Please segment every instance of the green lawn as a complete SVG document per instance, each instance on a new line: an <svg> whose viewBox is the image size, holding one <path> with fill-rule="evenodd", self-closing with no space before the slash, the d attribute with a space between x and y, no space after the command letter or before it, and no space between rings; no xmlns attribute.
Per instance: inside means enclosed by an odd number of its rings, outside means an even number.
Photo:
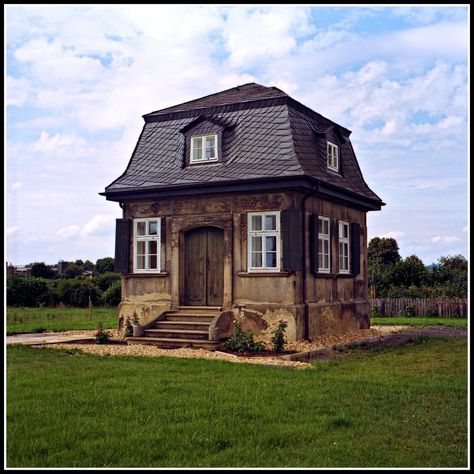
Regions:
<svg viewBox="0 0 474 474"><path fill-rule="evenodd" d="M195 359L132 357L101 357L77 352L9 345L7 356L7 467L390 467L467 467L467 342L459 339L425 339L395 348L353 352L347 356L315 363L312 369L300 370Z"/></svg>
<svg viewBox="0 0 474 474"><path fill-rule="evenodd" d="M468 324L468 319L454 318L431 318L409 317L371 317L371 325L420 325L424 326L435 325L441 325L453 327L458 328L467 328Z"/></svg>
<svg viewBox="0 0 474 474"><path fill-rule="evenodd" d="M7 334L9 334L50 331L79 330L96 329L99 321L103 322L105 328L109 329L117 327L118 312L116 308L92 307L92 320L90 317L90 310L87 308L41 308L19 307L7 307Z"/></svg>

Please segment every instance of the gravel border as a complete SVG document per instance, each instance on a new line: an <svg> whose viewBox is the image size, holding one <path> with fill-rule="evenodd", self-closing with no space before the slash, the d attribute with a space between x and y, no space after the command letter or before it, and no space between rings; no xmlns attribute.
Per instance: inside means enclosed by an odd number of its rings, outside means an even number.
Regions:
<svg viewBox="0 0 474 474"><path fill-rule="evenodd" d="M224 360L234 363L256 364L269 366L295 368L301 369L313 367L311 363L299 360L289 360L284 357L243 357L219 351L211 351L203 349L194 348L162 349L155 346L135 344L131 345L112 345L61 343L60 344L40 345L34 347L46 347L58 349L78 349L82 352L105 356L134 356L157 357L163 356L185 358L200 358L218 360ZM315 351L327 351L335 346L349 344L355 341L375 337L380 337L386 334L405 330L411 327L403 326L378 326L367 329L355 331L339 335L323 336L315 338L311 341L292 341L285 344L285 349L296 352ZM54 334L59 335L78 335L91 336L96 331L68 331ZM116 330L109 330L114 339L123 339L123 334Z"/></svg>

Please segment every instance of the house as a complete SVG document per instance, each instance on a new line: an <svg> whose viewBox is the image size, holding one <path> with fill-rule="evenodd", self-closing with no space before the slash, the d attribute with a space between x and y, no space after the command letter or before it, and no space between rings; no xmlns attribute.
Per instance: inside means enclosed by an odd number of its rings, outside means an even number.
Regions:
<svg viewBox="0 0 474 474"><path fill-rule="evenodd" d="M287 336L288 340L302 340L325 334L337 334L370 326L367 277L367 212L381 209L384 203L365 183L350 140L350 131L296 101L278 88L251 83L143 115L145 124L126 170L101 193L108 200L119 202L124 217L116 221L116 271L122 272L122 301L119 307L120 323L135 315L141 320L130 342L193 344L194 339L201 338L200 344L209 346L229 335L234 318L241 320L243 329L251 329L258 338L267 339L280 319L288 320Z"/></svg>

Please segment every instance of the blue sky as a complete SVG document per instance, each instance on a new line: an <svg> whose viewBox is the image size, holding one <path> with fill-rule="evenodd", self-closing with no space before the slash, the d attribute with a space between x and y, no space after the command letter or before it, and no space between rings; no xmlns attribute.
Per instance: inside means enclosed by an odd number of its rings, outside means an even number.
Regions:
<svg viewBox="0 0 474 474"><path fill-rule="evenodd" d="M120 207L97 194L125 170L143 125L142 114L250 82L279 87L297 100L351 130L354 148L367 184L388 204L381 211L368 213L368 236L396 237L402 256L417 255L428 265L443 255L468 254L468 23L467 5L422 7L399 6L351 7L292 6L138 5L6 5L6 158L5 205L6 259L18 265L35 261L82 260L113 256L115 219L122 216Z"/></svg>

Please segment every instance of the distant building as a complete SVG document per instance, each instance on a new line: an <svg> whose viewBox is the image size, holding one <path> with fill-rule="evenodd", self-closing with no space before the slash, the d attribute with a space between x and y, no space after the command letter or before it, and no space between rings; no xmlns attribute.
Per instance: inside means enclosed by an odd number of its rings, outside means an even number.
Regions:
<svg viewBox="0 0 474 474"><path fill-rule="evenodd" d="M59 260L57 265L58 273L58 274L60 277L65 275L65 272L69 264L69 262L63 260Z"/></svg>

